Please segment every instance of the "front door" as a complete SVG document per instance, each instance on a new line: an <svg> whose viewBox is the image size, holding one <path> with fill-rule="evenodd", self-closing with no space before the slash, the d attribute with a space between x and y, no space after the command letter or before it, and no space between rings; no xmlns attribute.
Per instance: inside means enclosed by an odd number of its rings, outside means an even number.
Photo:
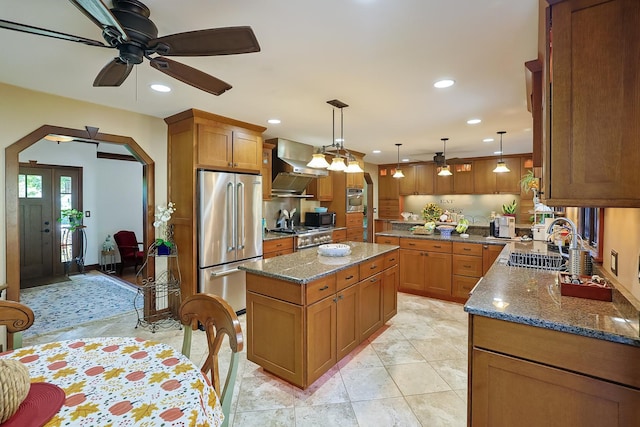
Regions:
<svg viewBox="0 0 640 427"><path fill-rule="evenodd" d="M63 242L64 234L58 221L61 209L75 208L79 210L80 179L81 175L80 168L20 164L18 180L20 253L21 288L23 288L51 282L56 277L65 274L65 264L63 258L67 251L61 251L62 245L70 245L69 251L73 251L79 246L75 235L69 242Z"/></svg>

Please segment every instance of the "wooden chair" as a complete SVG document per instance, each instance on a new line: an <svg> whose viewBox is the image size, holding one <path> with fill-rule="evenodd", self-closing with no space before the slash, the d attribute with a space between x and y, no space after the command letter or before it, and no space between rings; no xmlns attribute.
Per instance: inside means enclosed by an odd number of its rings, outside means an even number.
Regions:
<svg viewBox="0 0 640 427"><path fill-rule="evenodd" d="M5 325L8 333L14 333L23 331L29 328L34 323L34 313L29 307L16 301L0 300L0 325ZM21 346L21 339L13 339L13 346L11 338L8 341L8 349L16 348Z"/></svg>
<svg viewBox="0 0 640 427"><path fill-rule="evenodd" d="M124 267L133 265L136 273L138 269L138 265L143 265L145 255L144 251L140 250L140 245L144 245L142 242L138 242L135 233L132 231L122 230L114 234L114 239L117 245L121 260L119 271L119 275L122 275Z"/></svg>
<svg viewBox="0 0 640 427"><path fill-rule="evenodd" d="M208 353L205 361L201 369L204 374L210 373L211 383L215 389L220 399L225 418L223 426L227 426L235 381L237 373L239 354L243 348L243 339L241 327L235 312L227 302L218 295L199 293L188 297L182 303L180 309L180 319L184 327L184 335L182 353L189 358L190 354L193 327L199 322L204 326L208 345ZM232 354L223 389L220 388L220 376L218 364L218 354L225 335L227 335Z"/></svg>

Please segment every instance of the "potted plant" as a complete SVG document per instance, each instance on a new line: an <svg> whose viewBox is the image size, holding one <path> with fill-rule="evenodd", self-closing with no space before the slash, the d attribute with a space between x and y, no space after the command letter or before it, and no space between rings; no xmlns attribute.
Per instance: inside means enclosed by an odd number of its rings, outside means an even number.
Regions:
<svg viewBox="0 0 640 427"><path fill-rule="evenodd" d="M167 206L158 206L157 211L154 215L155 219L153 226L160 231L159 232L160 237L157 237L154 243L158 255L169 255L174 245L172 241L172 234L169 222L171 218L171 214L175 211L175 206L173 202L168 202Z"/></svg>
<svg viewBox="0 0 640 427"><path fill-rule="evenodd" d="M514 199L511 203L502 205L502 208L504 216L516 216L517 204L517 203Z"/></svg>
<svg viewBox="0 0 640 427"><path fill-rule="evenodd" d="M61 217L56 220L64 225L66 224L68 225L67 229L72 232L79 228L84 228L84 225L82 224L82 220L84 216L83 212L75 209L65 209L61 211Z"/></svg>

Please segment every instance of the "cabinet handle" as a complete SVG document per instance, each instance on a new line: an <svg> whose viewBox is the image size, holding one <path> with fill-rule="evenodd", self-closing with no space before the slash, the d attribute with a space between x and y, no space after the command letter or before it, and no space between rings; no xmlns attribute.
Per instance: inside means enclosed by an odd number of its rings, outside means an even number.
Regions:
<svg viewBox="0 0 640 427"><path fill-rule="evenodd" d="M281 244L276 244L276 247L280 247L283 245Z"/></svg>
<svg viewBox="0 0 640 427"><path fill-rule="evenodd" d="M337 302L338 300L338 298L333 298L332 300L333 302Z"/></svg>
<svg viewBox="0 0 640 427"><path fill-rule="evenodd" d="M485 249L488 249L488 245L483 245L484 250Z"/></svg>
<svg viewBox="0 0 640 427"><path fill-rule="evenodd" d="M409 246L415 246L415 243L408 243Z"/></svg>
<svg viewBox="0 0 640 427"><path fill-rule="evenodd" d="M377 279L375 278L371 278L373 279L370 279L371 284L372 283L377 281Z"/></svg>
<svg viewBox="0 0 640 427"><path fill-rule="evenodd" d="M463 248L464 251L469 251L472 249L468 248Z"/></svg>
<svg viewBox="0 0 640 427"><path fill-rule="evenodd" d="M429 256L428 252L426 252L425 251L424 256Z"/></svg>
<svg viewBox="0 0 640 427"><path fill-rule="evenodd" d="M370 269L376 269L377 268L377 264L376 266L375 264L371 266Z"/></svg>
<svg viewBox="0 0 640 427"><path fill-rule="evenodd" d="M392 258L388 260L391 262L395 261L395 258Z"/></svg>
<svg viewBox="0 0 640 427"><path fill-rule="evenodd" d="M345 280L349 280L353 278L355 276L351 275L346 277L345 276Z"/></svg>
<svg viewBox="0 0 640 427"><path fill-rule="evenodd" d="M338 298L340 300L344 299L344 295L339 295Z"/></svg>
<svg viewBox="0 0 640 427"><path fill-rule="evenodd" d="M319 289L319 291L321 291L329 289L329 287L330 286L326 285L325 286Z"/></svg>
<svg viewBox="0 0 640 427"><path fill-rule="evenodd" d="M439 245L434 245L434 248L441 248L441 246Z"/></svg>
<svg viewBox="0 0 640 427"><path fill-rule="evenodd" d="M471 268L471 266L469 265L463 265L464 268Z"/></svg>

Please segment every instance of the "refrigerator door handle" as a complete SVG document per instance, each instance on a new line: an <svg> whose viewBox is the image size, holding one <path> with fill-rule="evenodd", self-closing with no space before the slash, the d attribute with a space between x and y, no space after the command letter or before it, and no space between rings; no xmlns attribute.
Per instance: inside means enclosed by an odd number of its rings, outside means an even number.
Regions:
<svg viewBox="0 0 640 427"><path fill-rule="evenodd" d="M245 248L245 243L246 241L244 221L245 207L245 188L244 183L241 182L237 184L237 192L236 196L237 204L236 220L237 232L237 236L236 245L238 250L241 250Z"/></svg>
<svg viewBox="0 0 640 427"><path fill-rule="evenodd" d="M227 233L227 252L232 252L235 248L235 241L236 243L235 235L234 200L233 183L228 181L226 188L226 217ZM231 227L231 230L228 228Z"/></svg>
<svg viewBox="0 0 640 427"><path fill-rule="evenodd" d="M236 273L240 271L238 268L234 268L234 269L227 270L220 272L212 272L210 273L210 277L221 277Z"/></svg>

